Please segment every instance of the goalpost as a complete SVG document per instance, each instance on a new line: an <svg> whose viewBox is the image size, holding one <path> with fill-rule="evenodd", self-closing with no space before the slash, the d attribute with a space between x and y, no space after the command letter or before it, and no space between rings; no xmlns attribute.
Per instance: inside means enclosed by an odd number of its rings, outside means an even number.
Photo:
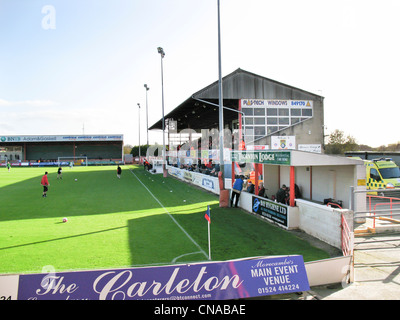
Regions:
<svg viewBox="0 0 400 320"><path fill-rule="evenodd" d="M86 156L73 156L69 157L58 157L57 162L58 166L60 166L64 163L66 164L64 165L69 165L72 163L75 167L75 165L84 166L88 166L88 160Z"/></svg>

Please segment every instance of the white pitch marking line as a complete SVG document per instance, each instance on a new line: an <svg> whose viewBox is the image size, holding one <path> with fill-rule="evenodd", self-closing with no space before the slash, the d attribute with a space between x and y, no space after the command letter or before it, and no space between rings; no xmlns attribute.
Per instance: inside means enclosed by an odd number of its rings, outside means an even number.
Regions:
<svg viewBox="0 0 400 320"><path fill-rule="evenodd" d="M201 253L203 252L199 251L197 252L187 253L179 256L173 259L172 262L172 263L176 263L177 260L185 256L197 254Z"/></svg>
<svg viewBox="0 0 400 320"><path fill-rule="evenodd" d="M143 186L151 195L158 203L164 210L173 221L182 231L192 242L200 251L200 252L204 254L204 255L208 260L208 256L205 252L200 246L186 231L176 220L163 205L158 199L146 186L136 175L131 169L129 169L130 171Z"/></svg>

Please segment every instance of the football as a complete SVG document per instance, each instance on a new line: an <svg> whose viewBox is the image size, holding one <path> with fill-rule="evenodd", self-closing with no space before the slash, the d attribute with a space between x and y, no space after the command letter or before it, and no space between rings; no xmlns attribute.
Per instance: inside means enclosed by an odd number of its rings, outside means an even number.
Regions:
<svg viewBox="0 0 400 320"><path fill-rule="evenodd" d="M75 179L76 182L78 179Z"/></svg>
<svg viewBox="0 0 400 320"><path fill-rule="evenodd" d="M67 218L63 218L62 222L63 221L65 223L69 220Z"/></svg>

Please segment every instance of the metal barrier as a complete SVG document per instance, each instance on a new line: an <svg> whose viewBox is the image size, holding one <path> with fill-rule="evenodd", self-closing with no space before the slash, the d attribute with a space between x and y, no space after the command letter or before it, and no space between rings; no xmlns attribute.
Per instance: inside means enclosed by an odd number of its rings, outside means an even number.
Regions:
<svg viewBox="0 0 400 320"><path fill-rule="evenodd" d="M368 206L371 214L373 214L373 227L375 230L376 224L375 220L376 218L376 211L381 212L383 211L388 212L390 211L390 219L393 219L393 210L397 210L393 208L393 205L400 205L400 198L387 197L383 196L367 195L368 201ZM380 200L388 201L390 202L385 202L375 203L372 209L372 204L373 200L379 201ZM389 206L389 208L380 210L376 210L378 206ZM388 216L389 218L389 215L384 215Z"/></svg>
<svg viewBox="0 0 400 320"><path fill-rule="evenodd" d="M384 189L371 190L361 189L363 188L357 189L351 186L350 208L354 213L354 222L359 225L355 231L355 235L360 236L364 236L369 234L384 233L391 233L400 231L400 198L386 195L383 193L393 194L393 189L388 190ZM355 204L356 194L357 196L357 205ZM374 193L378 195L372 195L369 193ZM397 194L400 189L396 189Z"/></svg>
<svg viewBox="0 0 400 320"><path fill-rule="evenodd" d="M342 231L341 232L341 244L342 252L344 256L353 255L354 241L354 235L353 231L351 231L346 219L344 215L342 213L341 222L341 227Z"/></svg>
<svg viewBox="0 0 400 320"><path fill-rule="evenodd" d="M335 206L339 208L339 209L343 209L342 208L339 204L330 202L329 203L328 201L327 206L332 206L330 207Z"/></svg>
<svg viewBox="0 0 400 320"><path fill-rule="evenodd" d="M348 283L354 282L354 233L352 229L350 229L350 227L344 214L342 214L341 217L341 245L342 253L344 257L349 257L350 259L348 267L347 274L349 276L346 281ZM342 282L343 284L343 279Z"/></svg>
<svg viewBox="0 0 400 320"><path fill-rule="evenodd" d="M381 192L387 191L385 189L369 190L357 190L356 191L354 187L350 187L351 192L350 203L350 209L354 211L354 219L361 218L371 218L372 213L377 217L389 217L393 218L393 216L400 216L400 208L395 208L391 207L390 209L376 209L376 207L372 210L372 199L385 199L390 201L384 203L387 205L391 203L393 204L392 199L400 202L400 198L367 195L365 196L369 198L368 205L369 206L366 211L358 211L354 209L354 194L364 193ZM391 212L388 215L387 212ZM393 213L397 211L399 213ZM396 204L400 204L400 203L394 203Z"/></svg>

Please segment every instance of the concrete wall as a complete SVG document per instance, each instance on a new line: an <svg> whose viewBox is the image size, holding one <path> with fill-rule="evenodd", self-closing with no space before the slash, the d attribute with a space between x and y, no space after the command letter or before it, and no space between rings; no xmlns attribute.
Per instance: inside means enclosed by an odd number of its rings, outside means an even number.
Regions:
<svg viewBox="0 0 400 320"><path fill-rule="evenodd" d="M299 228L312 236L325 242L337 248L341 249L341 222L342 210L335 209L330 207L313 203L303 200L296 200L296 203L299 208Z"/></svg>
<svg viewBox="0 0 400 320"><path fill-rule="evenodd" d="M342 166L338 167L332 166L325 166L323 167L313 167L312 170L313 177L312 186L312 192L313 200L317 201L322 202L327 198L331 198L344 201L343 202L344 207L348 208L349 202L349 193L350 191L349 186L353 185L353 176L354 166Z"/></svg>
<svg viewBox="0 0 400 320"><path fill-rule="evenodd" d="M266 190L266 193L271 200L271 196L276 194L279 189L279 166L269 165L265 165L263 174L264 186Z"/></svg>
<svg viewBox="0 0 400 320"><path fill-rule="evenodd" d="M305 264L306 269L309 283L310 287L330 284L337 283L342 283L344 286L348 281L353 282L354 280L348 277L348 270L352 269L351 262L351 256L347 256L343 257L338 257L329 259L307 262Z"/></svg>

